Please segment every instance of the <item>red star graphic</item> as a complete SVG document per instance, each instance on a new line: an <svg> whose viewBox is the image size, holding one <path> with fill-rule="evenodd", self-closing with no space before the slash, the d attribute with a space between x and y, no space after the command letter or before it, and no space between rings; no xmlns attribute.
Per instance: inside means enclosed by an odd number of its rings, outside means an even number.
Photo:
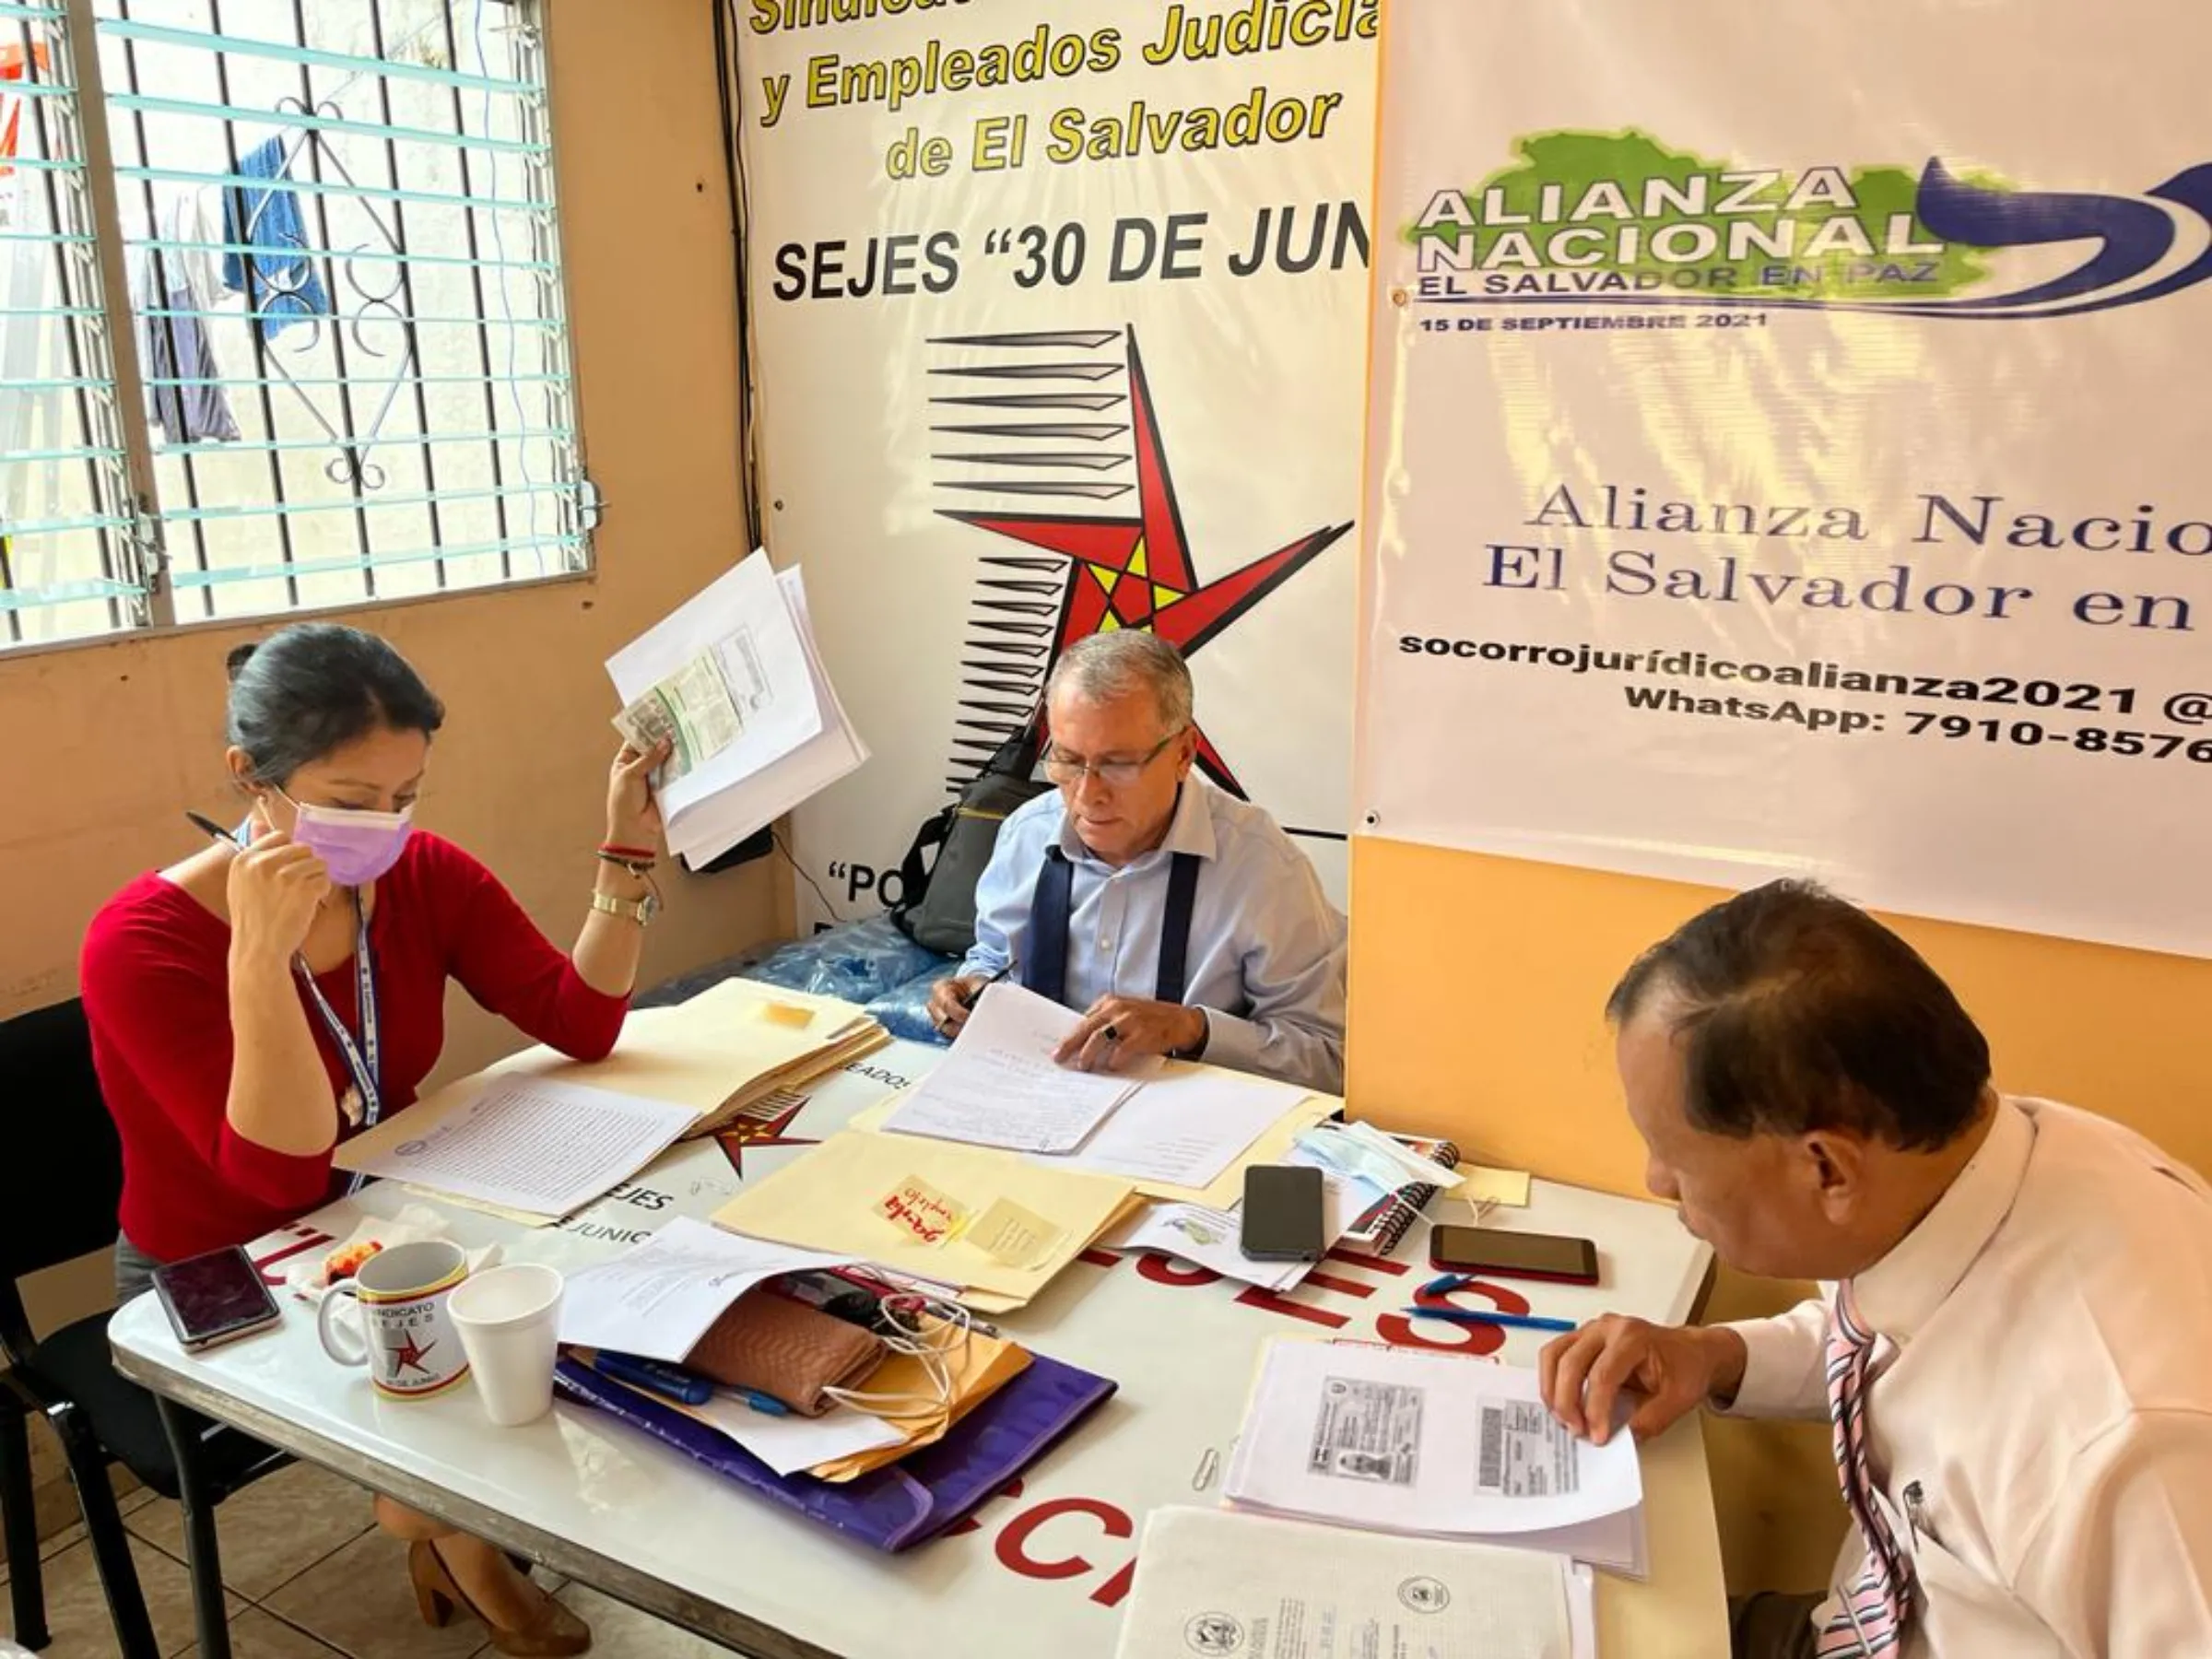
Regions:
<svg viewBox="0 0 2212 1659"><path fill-rule="evenodd" d="M401 1346L392 1350L395 1374L411 1369L427 1376L430 1374L423 1361L436 1346L435 1340L427 1345L418 1346L413 1334L409 1333Z"/></svg>
<svg viewBox="0 0 2212 1659"><path fill-rule="evenodd" d="M1349 522L1316 530L1214 582L1202 583L1196 575L1135 332L1128 333L1127 361L1132 434L1137 473L1139 516L1132 519L939 511L946 516L1068 559L1071 567L1051 658L1084 636L1122 628L1149 629L1192 656L1349 530ZM1198 733L1198 761L1218 782L1240 794L1244 793L1202 729Z"/></svg>
<svg viewBox="0 0 2212 1659"><path fill-rule="evenodd" d="M747 1147L781 1147L815 1145L819 1143L810 1138L787 1136L785 1133L806 1104L803 1100L771 1120L742 1122L719 1133L716 1138L739 1180L746 1179L742 1154Z"/></svg>

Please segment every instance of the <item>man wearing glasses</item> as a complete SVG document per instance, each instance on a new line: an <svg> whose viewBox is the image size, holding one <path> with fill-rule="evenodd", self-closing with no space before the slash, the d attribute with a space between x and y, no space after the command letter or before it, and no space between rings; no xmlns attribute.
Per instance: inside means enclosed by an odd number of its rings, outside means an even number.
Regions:
<svg viewBox="0 0 2212 1659"><path fill-rule="evenodd" d="M1050 735L1043 769L1055 787L1009 816L976 891L976 943L957 974L935 988L931 1020L947 1037L958 1031L983 985L1007 977L1086 1016L1060 1056L1089 1070L1160 1053L1270 1075L1326 1093L1341 1093L1346 997L1346 923L1324 895L1312 866L1264 810L1190 777L1195 751L1191 677L1177 649L1151 633L1131 630L1086 637L1061 654L1045 687Z"/></svg>

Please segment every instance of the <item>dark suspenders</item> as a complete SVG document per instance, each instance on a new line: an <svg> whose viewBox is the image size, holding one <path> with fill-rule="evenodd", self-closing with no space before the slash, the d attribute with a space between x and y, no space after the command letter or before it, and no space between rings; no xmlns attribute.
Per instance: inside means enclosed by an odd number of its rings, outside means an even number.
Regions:
<svg viewBox="0 0 2212 1659"><path fill-rule="evenodd" d="M1021 964L1021 982L1027 989L1055 1003L1065 1002L1065 958L1071 920L1073 867L1057 843L1049 846L1034 888L1025 958Z"/></svg>
<svg viewBox="0 0 2212 1659"><path fill-rule="evenodd" d="M1195 853L1177 853L1173 856L1169 883L1155 992L1157 1001L1181 1006L1185 999L1189 939L1201 861Z"/></svg>
<svg viewBox="0 0 2212 1659"><path fill-rule="evenodd" d="M1021 983L1030 990L1054 1002L1065 1002L1074 868L1058 844L1049 846L1033 891L1026 959L1021 965ZM1201 860L1195 853L1179 853L1172 855L1155 990L1157 1001L1181 1005L1186 994L1189 940Z"/></svg>

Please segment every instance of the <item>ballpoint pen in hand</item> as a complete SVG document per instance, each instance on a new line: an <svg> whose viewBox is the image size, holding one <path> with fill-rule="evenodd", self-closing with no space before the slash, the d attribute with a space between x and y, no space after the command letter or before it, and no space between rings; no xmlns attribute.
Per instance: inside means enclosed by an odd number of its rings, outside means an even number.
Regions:
<svg viewBox="0 0 2212 1659"><path fill-rule="evenodd" d="M958 998L962 1007L971 1010L984 989L1007 978L1011 972L1014 965L1010 957L1006 965L997 971L975 986L958 994Z"/></svg>
<svg viewBox="0 0 2212 1659"><path fill-rule="evenodd" d="M193 825L219 843L235 848L238 844L237 839L230 831L210 818L197 812L187 809L184 815Z"/></svg>

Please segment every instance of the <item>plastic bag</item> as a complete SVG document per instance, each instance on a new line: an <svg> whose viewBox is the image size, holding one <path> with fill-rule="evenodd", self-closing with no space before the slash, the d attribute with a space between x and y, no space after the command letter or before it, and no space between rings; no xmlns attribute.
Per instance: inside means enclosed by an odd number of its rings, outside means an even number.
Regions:
<svg viewBox="0 0 2212 1659"><path fill-rule="evenodd" d="M927 949L903 935L887 916L835 926L811 938L786 946L744 973L747 979L864 1005L889 995L920 976L950 968L950 959Z"/></svg>
<svg viewBox="0 0 2212 1659"><path fill-rule="evenodd" d="M957 972L959 962L936 959L939 965L865 1004L865 1011L876 1018L894 1038L945 1045L947 1041L933 1025L927 1013L931 992L938 982Z"/></svg>

